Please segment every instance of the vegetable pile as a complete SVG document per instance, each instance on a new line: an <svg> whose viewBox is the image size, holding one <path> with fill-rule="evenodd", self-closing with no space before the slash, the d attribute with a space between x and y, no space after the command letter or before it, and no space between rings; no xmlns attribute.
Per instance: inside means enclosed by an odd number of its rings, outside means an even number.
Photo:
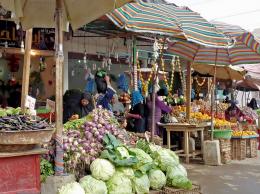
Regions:
<svg viewBox="0 0 260 194"><path fill-rule="evenodd" d="M103 139L104 143L104 149L99 158L95 159L90 166L91 175L88 175L80 179L80 186L84 189L86 194L92 193L103 194L135 194L133 193L142 194L148 194L150 189L159 190L166 186L173 186L179 188L188 189L192 189L192 183L187 177L186 169L179 163L179 159L174 152L156 145L147 142L143 140L138 141L135 147L128 147L111 134L106 134ZM59 194L67 194L62 192L63 190L68 187L66 184L60 191ZM69 183L71 184L77 184L76 183Z"/></svg>
<svg viewBox="0 0 260 194"><path fill-rule="evenodd" d="M74 173L78 179L87 173L86 172L89 168L90 163L96 159L99 156L103 149L103 137L108 133L112 134L125 143L127 139L127 134L124 130L119 128L119 125L112 113L100 107L95 109L85 118L68 122L66 125L67 128L64 134L63 140L64 154L65 167L67 172Z"/></svg>
<svg viewBox="0 0 260 194"><path fill-rule="evenodd" d="M44 120L38 117L32 119L31 116L27 115L19 115L21 110L20 111L20 108L13 109L15 108L10 108L6 109L0 109L0 131L12 131L31 130L38 130L45 129L51 126Z"/></svg>

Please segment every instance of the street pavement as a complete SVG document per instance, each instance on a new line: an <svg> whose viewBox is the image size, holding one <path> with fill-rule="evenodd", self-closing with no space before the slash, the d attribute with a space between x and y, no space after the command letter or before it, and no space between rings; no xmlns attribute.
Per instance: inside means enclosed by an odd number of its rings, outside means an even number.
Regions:
<svg viewBox="0 0 260 194"><path fill-rule="evenodd" d="M258 158L251 159L247 159L242 161L233 161L229 164L218 166L208 166L200 164L189 164L185 165L188 171L188 175L191 180L195 183L199 184L201 186L203 194L260 194L260 152L258 152Z"/></svg>

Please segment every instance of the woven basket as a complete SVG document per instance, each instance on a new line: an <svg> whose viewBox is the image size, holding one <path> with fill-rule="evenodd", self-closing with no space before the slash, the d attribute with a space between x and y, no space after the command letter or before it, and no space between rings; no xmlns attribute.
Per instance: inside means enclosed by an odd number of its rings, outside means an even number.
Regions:
<svg viewBox="0 0 260 194"><path fill-rule="evenodd" d="M244 160L246 157L246 139L239 138L235 139L232 138L231 141L231 148L232 160Z"/></svg>
<svg viewBox="0 0 260 194"><path fill-rule="evenodd" d="M257 138L249 138L247 139L246 140L246 157L249 158L256 158L257 156Z"/></svg>
<svg viewBox="0 0 260 194"><path fill-rule="evenodd" d="M152 190L148 193L151 194L163 194L165 193L161 190Z"/></svg>
<svg viewBox="0 0 260 194"><path fill-rule="evenodd" d="M191 190L179 189L171 187L164 187L163 191L164 193L165 194L202 194L201 189L202 188L198 185L193 184L192 188Z"/></svg>

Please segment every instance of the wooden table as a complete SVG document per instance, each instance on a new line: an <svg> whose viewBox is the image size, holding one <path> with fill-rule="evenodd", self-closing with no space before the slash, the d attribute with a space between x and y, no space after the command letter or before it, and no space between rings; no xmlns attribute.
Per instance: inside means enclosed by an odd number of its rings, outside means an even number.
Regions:
<svg viewBox="0 0 260 194"><path fill-rule="evenodd" d="M167 133L167 145L168 149L171 149L172 148L171 143L171 132L183 132L184 134L184 150L180 150L176 151L180 156L184 156L185 158L186 163L189 163L189 159L190 157L194 157L203 153L204 132L205 127L207 127L207 124L199 125L194 125L186 123L169 123L165 124L161 123L157 123L157 125L162 127L166 129ZM201 151L190 154L189 149L189 141L190 133L192 132L200 132L201 144ZM183 153L184 151L184 154L180 154L178 153Z"/></svg>

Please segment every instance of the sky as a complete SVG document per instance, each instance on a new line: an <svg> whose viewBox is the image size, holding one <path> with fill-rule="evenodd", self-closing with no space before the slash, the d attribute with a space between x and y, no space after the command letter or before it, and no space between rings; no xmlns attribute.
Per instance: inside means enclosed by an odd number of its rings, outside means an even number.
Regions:
<svg viewBox="0 0 260 194"><path fill-rule="evenodd" d="M213 20L241 26L243 28L249 31L252 31L257 28L260 28L260 0L168 0L166 1L174 3L179 6L188 6L192 10L202 14L200 15L210 21Z"/></svg>

